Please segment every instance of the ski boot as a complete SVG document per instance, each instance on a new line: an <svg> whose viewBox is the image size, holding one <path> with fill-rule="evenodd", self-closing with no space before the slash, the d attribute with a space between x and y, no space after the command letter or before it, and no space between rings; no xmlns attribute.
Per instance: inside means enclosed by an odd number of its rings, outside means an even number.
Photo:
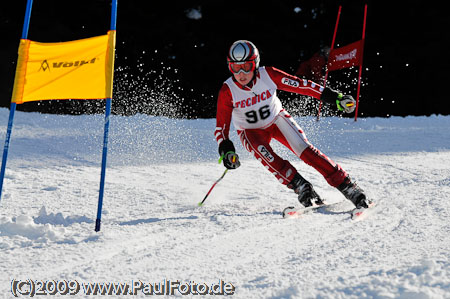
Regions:
<svg viewBox="0 0 450 299"><path fill-rule="evenodd" d="M316 205L323 205L324 203L320 197L315 191L312 185L307 181L299 174L297 172L292 180L287 186L288 188L293 189L296 194L298 194L298 199L301 204L305 207L310 207Z"/></svg>
<svg viewBox="0 0 450 299"><path fill-rule="evenodd" d="M375 205L371 200L367 198L362 188L358 187L356 183L352 183L348 176L343 183L337 187L340 192L356 206L352 213L352 218L357 217L364 213L365 210Z"/></svg>

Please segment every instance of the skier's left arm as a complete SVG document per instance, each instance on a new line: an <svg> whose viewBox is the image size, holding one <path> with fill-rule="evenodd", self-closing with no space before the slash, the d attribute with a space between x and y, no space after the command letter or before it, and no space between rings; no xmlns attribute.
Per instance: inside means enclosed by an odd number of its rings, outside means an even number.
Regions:
<svg viewBox="0 0 450 299"><path fill-rule="evenodd" d="M301 79L296 76L287 73L273 67L266 67L266 71L277 86L278 89L286 91L313 97L332 105L336 105L338 109L347 113L350 113L354 111L356 102L351 95L344 95L341 93L328 87L324 87L314 82L305 79Z"/></svg>
<svg viewBox="0 0 450 299"><path fill-rule="evenodd" d="M340 111L343 111L347 113L351 113L355 110L356 106L356 102L354 98L350 95L345 95L337 91L330 88L326 87L323 91L320 99L325 102L332 105L335 104Z"/></svg>

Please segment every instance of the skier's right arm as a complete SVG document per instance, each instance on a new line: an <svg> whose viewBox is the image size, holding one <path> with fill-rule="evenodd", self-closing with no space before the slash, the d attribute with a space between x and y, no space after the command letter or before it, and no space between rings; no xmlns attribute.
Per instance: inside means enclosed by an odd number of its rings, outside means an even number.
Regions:
<svg viewBox="0 0 450 299"><path fill-rule="evenodd" d="M229 135L229 131L231 120L233 108L233 104L231 92L227 84L223 84L223 85L219 92L217 103L216 124L216 128L214 134L218 145L220 145L222 141L228 139Z"/></svg>
<svg viewBox="0 0 450 299"><path fill-rule="evenodd" d="M229 138L229 131L231 120L233 108L233 102L231 92L228 85L224 84L220 90L217 103L216 126L215 133L215 137L219 147L219 154L223 163L226 168L230 169L234 169L240 166L239 157L235 152L235 148L232 142Z"/></svg>

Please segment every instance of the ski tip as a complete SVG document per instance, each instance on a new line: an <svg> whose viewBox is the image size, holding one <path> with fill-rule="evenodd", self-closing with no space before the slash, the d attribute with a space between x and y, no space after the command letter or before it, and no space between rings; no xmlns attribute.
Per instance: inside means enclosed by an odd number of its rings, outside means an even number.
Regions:
<svg viewBox="0 0 450 299"><path fill-rule="evenodd" d="M367 218L368 216L374 212L375 203L373 202L368 206L370 207L366 208L354 209L351 214L351 219L356 222Z"/></svg>
<svg viewBox="0 0 450 299"><path fill-rule="evenodd" d="M200 202L198 204L199 207L203 206L203 204L204 203Z"/></svg>
<svg viewBox="0 0 450 299"><path fill-rule="evenodd" d="M299 215L296 210L295 207L291 206L284 209L282 213L282 216L284 219L289 218L297 218Z"/></svg>

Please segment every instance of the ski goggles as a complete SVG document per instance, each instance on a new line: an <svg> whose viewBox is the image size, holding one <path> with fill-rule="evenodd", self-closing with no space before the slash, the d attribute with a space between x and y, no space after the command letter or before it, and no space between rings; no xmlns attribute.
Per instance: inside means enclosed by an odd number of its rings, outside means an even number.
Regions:
<svg viewBox="0 0 450 299"><path fill-rule="evenodd" d="M230 72L237 74L241 72L243 72L246 74L251 73L249 72L254 71L256 66L254 61L252 59L251 61L239 62L229 62L228 64Z"/></svg>

